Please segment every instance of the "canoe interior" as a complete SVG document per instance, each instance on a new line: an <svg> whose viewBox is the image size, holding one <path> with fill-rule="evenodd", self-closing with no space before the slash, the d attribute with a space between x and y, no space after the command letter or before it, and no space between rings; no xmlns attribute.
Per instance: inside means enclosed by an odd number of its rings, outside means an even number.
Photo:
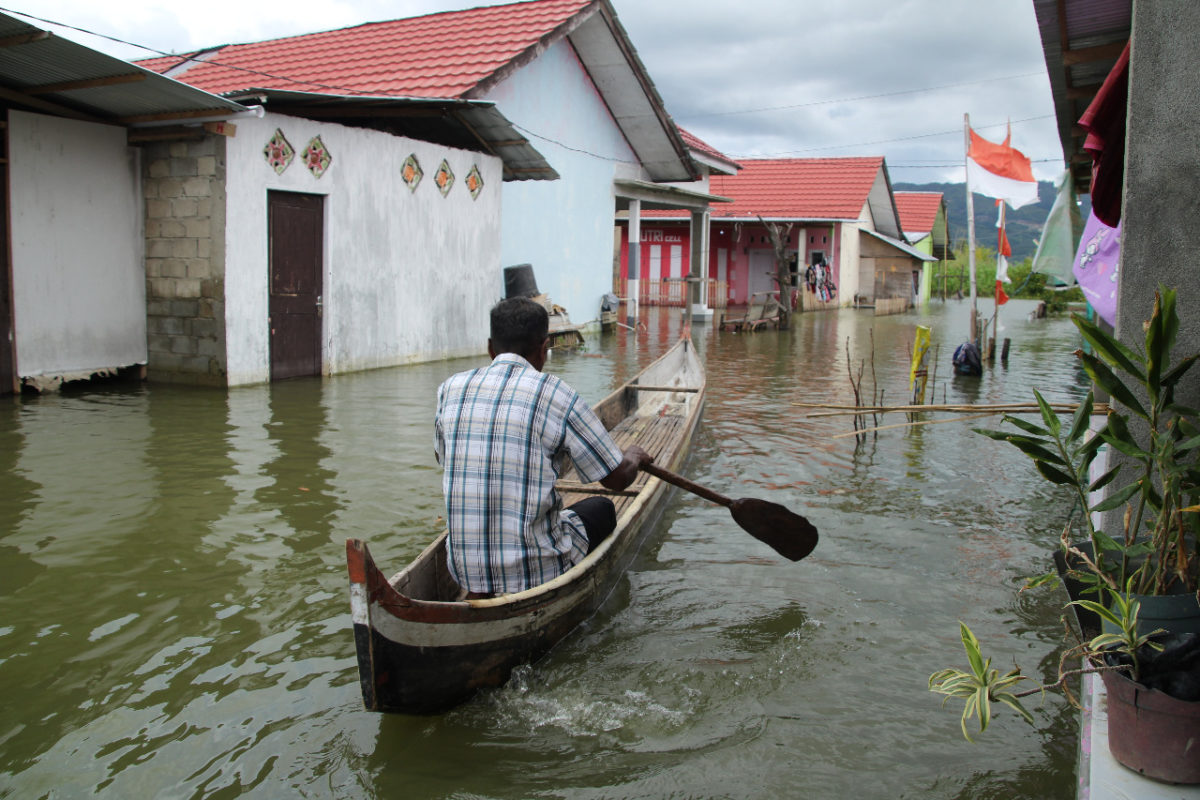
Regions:
<svg viewBox="0 0 1200 800"><path fill-rule="evenodd" d="M636 443L652 455L657 463L669 465L686 445L686 429L694 408L703 401L704 374L690 342L683 341L647 368L632 381L616 390L592 408L622 449ZM444 534L436 539L412 564L388 581L400 594L412 600L428 602L454 602L463 600L464 592L452 578L447 568ZM634 483L620 496L609 495L615 504L618 523L617 536L621 530L623 513L637 501L637 495L653 478L641 472ZM564 507L604 491L598 483L586 486L590 491L572 491L560 487ZM559 485L581 485L572 465L559 479ZM666 387L678 387L680 391L669 391ZM639 384L653 389L637 389Z"/></svg>

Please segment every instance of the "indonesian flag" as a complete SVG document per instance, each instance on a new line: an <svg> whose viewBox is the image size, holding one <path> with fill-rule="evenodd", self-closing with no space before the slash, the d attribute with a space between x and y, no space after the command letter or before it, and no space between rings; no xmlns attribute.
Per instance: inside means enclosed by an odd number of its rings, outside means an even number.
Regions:
<svg viewBox="0 0 1200 800"><path fill-rule="evenodd" d="M1001 282L999 279L996 281L995 298L996 305L1002 305L1007 303L1009 299L1004 290Z"/></svg>
<svg viewBox="0 0 1200 800"><path fill-rule="evenodd" d="M1000 208L997 224L998 231L997 254L997 269L996 274L997 282L1010 282L1007 271L1008 267L1008 260L1012 254L1011 247L1006 235L1003 201L997 200L997 204Z"/></svg>
<svg viewBox="0 0 1200 800"><path fill-rule="evenodd" d="M980 194L1006 201L1013 209L1038 201L1038 185L1032 171L1030 159L1010 145L1011 129L1007 134L1002 144L996 144L983 138L968 127L970 142L967 157L967 175L971 190Z"/></svg>

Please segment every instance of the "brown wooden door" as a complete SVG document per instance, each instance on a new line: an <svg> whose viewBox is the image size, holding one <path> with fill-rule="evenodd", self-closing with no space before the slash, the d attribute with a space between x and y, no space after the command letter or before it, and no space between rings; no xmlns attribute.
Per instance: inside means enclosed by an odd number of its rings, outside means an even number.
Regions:
<svg viewBox="0 0 1200 800"><path fill-rule="evenodd" d="M7 109L0 109L0 164L0 395L16 392L18 388L15 357L15 334L12 310L12 288L11 251L9 246L8 225L9 190Z"/></svg>
<svg viewBox="0 0 1200 800"><path fill-rule="evenodd" d="M276 380L321 374L322 308L323 196L269 191L270 331L271 380Z"/></svg>

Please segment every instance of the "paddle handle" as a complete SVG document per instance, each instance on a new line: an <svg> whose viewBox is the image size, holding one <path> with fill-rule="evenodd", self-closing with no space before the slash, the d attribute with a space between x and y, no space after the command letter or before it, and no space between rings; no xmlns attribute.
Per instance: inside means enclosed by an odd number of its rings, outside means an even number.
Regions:
<svg viewBox="0 0 1200 800"><path fill-rule="evenodd" d="M641 469L649 474L717 504L727 507L731 507L733 503L731 499L685 478L675 473L653 464L644 464Z"/></svg>

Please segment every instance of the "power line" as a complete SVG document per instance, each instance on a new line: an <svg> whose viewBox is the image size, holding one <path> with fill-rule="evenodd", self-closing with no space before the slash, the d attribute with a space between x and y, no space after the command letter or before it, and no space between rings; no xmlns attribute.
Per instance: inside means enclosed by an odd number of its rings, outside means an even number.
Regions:
<svg viewBox="0 0 1200 800"><path fill-rule="evenodd" d="M752 154L731 155L735 160L739 158L745 159L760 158L835 149L866 147L876 145L956 134L961 136L963 132L961 128L949 130L888 139L846 144L829 145L763 154ZM1008 124L1016 124L1047 119L1054 119L1055 115L1042 115L1008 122L982 126L972 125L973 130L982 130L1001 127Z"/></svg>
<svg viewBox="0 0 1200 800"><path fill-rule="evenodd" d="M802 103L727 111L719 111L687 114L683 118L690 119L705 117L722 116L789 110L824 105L855 102L903 95L937 91L952 88L1031 77L1044 74L1036 71L1021 74L954 83L935 86L850 97L829 99Z"/></svg>

